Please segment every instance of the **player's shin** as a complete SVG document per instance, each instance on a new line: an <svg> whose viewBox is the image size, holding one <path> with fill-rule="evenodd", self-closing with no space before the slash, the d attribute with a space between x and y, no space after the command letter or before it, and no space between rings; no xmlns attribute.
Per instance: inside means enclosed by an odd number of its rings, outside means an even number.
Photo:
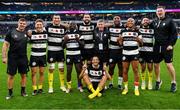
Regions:
<svg viewBox="0 0 180 110"><path fill-rule="evenodd" d="M152 71L150 72L148 72L148 89L151 90L152 90L153 86L152 88Z"/></svg>
<svg viewBox="0 0 180 110"><path fill-rule="evenodd" d="M49 88L53 88L53 73L48 72L50 73L48 73L48 78Z"/></svg>

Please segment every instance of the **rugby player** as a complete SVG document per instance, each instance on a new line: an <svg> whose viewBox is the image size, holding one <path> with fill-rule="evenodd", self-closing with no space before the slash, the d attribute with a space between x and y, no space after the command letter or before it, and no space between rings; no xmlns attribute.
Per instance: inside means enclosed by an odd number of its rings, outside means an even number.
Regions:
<svg viewBox="0 0 180 110"><path fill-rule="evenodd" d="M43 93L43 88L44 74L45 68L47 64L46 63L46 56L47 40L48 36L46 31L44 29L44 21L41 19L37 19L35 22L35 30L31 31L29 34L31 46L31 49L30 64L32 76L32 83L33 91L32 95L37 95L37 93ZM36 75L39 70L39 74L38 87L37 86Z"/></svg>
<svg viewBox="0 0 180 110"><path fill-rule="evenodd" d="M94 44L93 33L95 29L96 24L91 22L91 16L88 14L84 14L83 17L83 23L82 23L78 25L78 29L81 35L82 37L83 35L84 41L84 48L82 50L82 54L81 52L83 59L83 65L86 66L89 64L90 64L91 60L92 56L93 58L94 52Z"/></svg>
<svg viewBox="0 0 180 110"><path fill-rule="evenodd" d="M114 16L113 20L114 24L113 25L109 27L110 38L109 47L109 74L111 75L112 79L109 83L109 88L112 88L113 86L113 80L114 70L117 63L118 66L118 88L121 89L122 89L122 84L123 80L122 73L122 47L120 46L119 45L117 41L118 38L120 33L125 29L124 25L121 23L121 19L120 16Z"/></svg>
<svg viewBox="0 0 180 110"><path fill-rule="evenodd" d="M55 68L55 64L57 61L59 73L60 88L62 91L66 91L65 85L64 82L64 51L62 45L62 41L66 32L66 28L65 26L61 24L61 20L60 15L53 15L52 22L49 26L46 27L47 33L48 31L48 49L47 60L49 64L48 83L49 81L49 93L53 93L53 85L54 75L53 75Z"/></svg>
<svg viewBox="0 0 180 110"><path fill-rule="evenodd" d="M101 93L105 86L106 81L107 79L111 79L110 75L104 71L103 66L104 65L100 64L100 60L99 60L98 56L94 56L92 59L92 64L87 67L89 68L84 68L81 73L79 77L80 79L82 78L86 84L88 88L91 92L91 93L93 93L88 96L91 100L92 99L97 96L100 97L103 95Z"/></svg>
<svg viewBox="0 0 180 110"><path fill-rule="evenodd" d="M139 60L141 65L141 78L142 80L141 89L144 90L146 89L146 68L148 69L147 74L148 72L148 89L151 90L152 90L152 80L153 64L153 56L154 58L153 51L154 35L154 30L151 24L149 19L145 17L146 18L143 18L141 23L139 31L142 36L143 45L140 49L140 56Z"/></svg>
<svg viewBox="0 0 180 110"><path fill-rule="evenodd" d="M126 26L127 26L125 30L123 31L118 40L120 45L122 45L123 46L122 55L123 74L124 88L124 90L122 92L123 95L126 95L128 92L128 73L130 64L131 64L134 75L134 87L135 85L134 93L137 97L138 96L140 95L138 87L139 87L139 75L138 71L139 57L139 47L142 43L141 37L143 37L139 34L138 30L135 25L135 20L133 18L129 18L127 21Z"/></svg>
<svg viewBox="0 0 180 110"><path fill-rule="evenodd" d="M79 79L79 75L81 71L82 67L82 62L81 49L83 48L84 44L83 36L80 36L80 35L77 29L78 29L76 24L72 22L71 21L69 28L69 29L66 34L64 38L63 45L64 48L66 48L66 56L67 72L67 89L66 93L69 93L70 92L72 87L71 86L71 75L73 67L73 63L75 66L75 67L77 74L78 84L78 88L80 92L83 92L81 80Z"/></svg>

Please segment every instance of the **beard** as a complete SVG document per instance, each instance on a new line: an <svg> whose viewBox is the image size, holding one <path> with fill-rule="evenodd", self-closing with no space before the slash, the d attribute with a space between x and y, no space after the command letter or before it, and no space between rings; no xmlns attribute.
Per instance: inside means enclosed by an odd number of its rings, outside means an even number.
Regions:
<svg viewBox="0 0 180 110"><path fill-rule="evenodd" d="M166 16L162 14L157 17L160 19L162 19Z"/></svg>
<svg viewBox="0 0 180 110"><path fill-rule="evenodd" d="M115 25L117 26L121 24L120 23L119 21L115 21L114 24Z"/></svg>
<svg viewBox="0 0 180 110"><path fill-rule="evenodd" d="M144 23L143 25L144 27L148 27L149 25L149 23Z"/></svg>
<svg viewBox="0 0 180 110"><path fill-rule="evenodd" d="M89 24L90 22L90 20L84 20L85 25L86 24Z"/></svg>
<svg viewBox="0 0 180 110"><path fill-rule="evenodd" d="M76 28L72 27L69 29L71 32L75 30L75 29Z"/></svg>

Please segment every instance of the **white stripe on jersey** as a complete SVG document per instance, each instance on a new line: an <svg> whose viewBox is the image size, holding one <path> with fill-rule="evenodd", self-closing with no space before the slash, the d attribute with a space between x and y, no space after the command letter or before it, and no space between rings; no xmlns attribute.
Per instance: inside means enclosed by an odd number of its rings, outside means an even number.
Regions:
<svg viewBox="0 0 180 110"><path fill-rule="evenodd" d="M140 48L140 51L147 52L153 52L153 47L150 47L144 46Z"/></svg>
<svg viewBox="0 0 180 110"><path fill-rule="evenodd" d="M31 36L31 40L38 40L47 39L47 34L36 34Z"/></svg>
<svg viewBox="0 0 180 110"><path fill-rule="evenodd" d="M80 36L84 38L84 40L93 40L93 35L82 35Z"/></svg>
<svg viewBox="0 0 180 110"><path fill-rule="evenodd" d="M123 41L123 46L138 46L138 42L136 41Z"/></svg>
<svg viewBox="0 0 180 110"><path fill-rule="evenodd" d="M47 46L47 44L45 43L41 44L43 43L39 44L32 44L32 47L30 48L46 48Z"/></svg>
<svg viewBox="0 0 180 110"><path fill-rule="evenodd" d="M139 54L139 49L135 49L137 50L123 50L122 53L124 55L135 55Z"/></svg>
<svg viewBox="0 0 180 110"><path fill-rule="evenodd" d="M31 52L31 55L34 56L42 56L46 55L46 52Z"/></svg>
<svg viewBox="0 0 180 110"><path fill-rule="evenodd" d="M89 73L90 75L95 76L102 76L103 72L102 71L90 70Z"/></svg>
<svg viewBox="0 0 180 110"><path fill-rule="evenodd" d="M93 43L91 44L85 44L84 47L86 49L90 49L94 48L94 44Z"/></svg>
<svg viewBox="0 0 180 110"><path fill-rule="evenodd" d="M154 34L154 30L152 29L146 29L140 28L139 31L140 32L144 34Z"/></svg>
<svg viewBox="0 0 180 110"><path fill-rule="evenodd" d="M63 48L59 46L48 46L48 50L51 51L59 51L63 50Z"/></svg>
<svg viewBox="0 0 180 110"><path fill-rule="evenodd" d="M120 33L121 31L121 29L114 28L110 28L109 31L112 33Z"/></svg>
<svg viewBox="0 0 180 110"><path fill-rule="evenodd" d="M144 44L145 43L153 43L153 38L142 38Z"/></svg>
<svg viewBox="0 0 180 110"><path fill-rule="evenodd" d="M77 43L70 43L72 42L66 44L66 48L79 48L79 43L75 42Z"/></svg>
<svg viewBox="0 0 180 110"><path fill-rule="evenodd" d="M62 38L60 38L48 37L48 40L49 42L60 43L62 42Z"/></svg>
<svg viewBox="0 0 180 110"><path fill-rule="evenodd" d="M109 48L112 49L120 49L120 47L118 46L116 46L109 44Z"/></svg>
<svg viewBox="0 0 180 110"><path fill-rule="evenodd" d="M84 26L80 25L79 30L82 31L93 31L94 30L94 26Z"/></svg>
<svg viewBox="0 0 180 110"><path fill-rule="evenodd" d="M71 39L75 39L77 35L78 39L80 37L79 34L68 34L68 38Z"/></svg>
<svg viewBox="0 0 180 110"><path fill-rule="evenodd" d="M74 51L72 51L66 50L66 55L80 55L81 54L80 50Z"/></svg>
<svg viewBox="0 0 180 110"><path fill-rule="evenodd" d="M91 82L100 82L101 79L97 79L89 78Z"/></svg>
<svg viewBox="0 0 180 110"><path fill-rule="evenodd" d="M116 42L117 42L118 37L111 37L110 40Z"/></svg>
<svg viewBox="0 0 180 110"><path fill-rule="evenodd" d="M122 35L124 37L128 37L132 36L133 37L137 37L138 35L138 33L136 32L123 32Z"/></svg>
<svg viewBox="0 0 180 110"><path fill-rule="evenodd" d="M48 32L50 33L59 34L64 34L65 32L65 30L64 29L52 28L48 28Z"/></svg>

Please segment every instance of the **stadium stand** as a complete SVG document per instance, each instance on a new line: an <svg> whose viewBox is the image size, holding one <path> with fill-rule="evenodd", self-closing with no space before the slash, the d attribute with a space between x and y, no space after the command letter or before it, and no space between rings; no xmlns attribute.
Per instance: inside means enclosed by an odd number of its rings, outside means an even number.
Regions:
<svg viewBox="0 0 180 110"><path fill-rule="evenodd" d="M9 1L4 2L0 2L0 10L3 11L51 11L80 10L137 10L139 9L144 10L148 10L155 9L158 5L162 5L166 7L166 9L179 9L180 7L180 1L176 0L170 1L156 1L154 4L152 1L144 0L146 1L132 0L127 0L123 2L119 2L118 0L115 0L103 2L103 0L95 2L92 0L90 2L86 2L89 0L78 0L72 1L74 0L67 0L71 2L69 2L61 0L57 2L56 0L52 1L54 2L49 2L49 0L42 0L45 2L7 2ZM17 20L21 17L25 17L28 21L30 21L28 28L31 28L33 25L33 20L34 22L37 18L41 18L45 21L51 21L52 15L50 14L43 15L43 14L39 15L35 14L23 14L25 15L19 14L12 14L14 15L7 14L3 14L5 15L0 15L0 27L4 27L0 29L0 35L4 35L8 30L8 29L12 28ZM153 19L156 17L155 13L120 13L122 14L118 14L121 16L122 20L126 20L127 18L132 17L137 20L141 19L145 16L151 19ZM81 21L83 14L62 14L60 18L64 21L69 21L73 20L77 21ZM93 20L95 21L101 18L102 18L106 20L112 20L113 16L113 14L108 13L106 14L91 14ZM167 13L167 15L175 19L178 19L180 18L180 14L178 13ZM179 20L177 20L176 23L178 30L180 30L180 24ZM16 21L15 22L11 22L14 21Z"/></svg>

